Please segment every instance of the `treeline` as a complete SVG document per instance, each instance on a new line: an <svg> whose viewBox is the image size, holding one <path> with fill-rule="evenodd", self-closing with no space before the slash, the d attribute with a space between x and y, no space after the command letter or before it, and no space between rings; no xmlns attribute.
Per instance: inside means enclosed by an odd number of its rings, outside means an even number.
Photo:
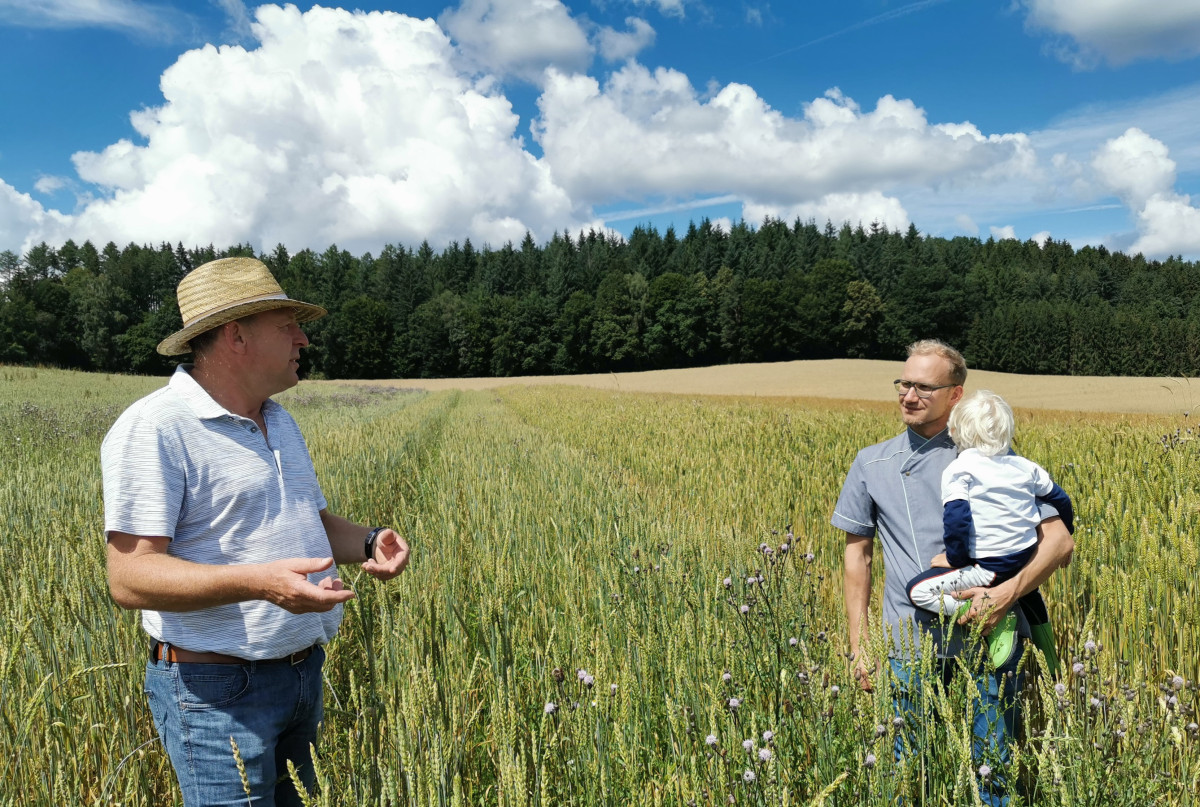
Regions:
<svg viewBox="0 0 1200 807"><path fill-rule="evenodd" d="M841 357L896 358L916 338L939 337L963 349L972 367L1019 373L1095 375L1192 376L1200 374L1200 281L1196 263L1174 258L1157 262L1089 246L1077 251L1065 242L922 237L914 226L906 231L768 220L758 227L738 224L727 234L705 220L683 235L638 227L626 241L600 233L558 234L540 246L528 234L520 245L478 249L468 240L435 252L427 242L415 249L387 245L379 255L356 256L335 247L291 255L283 245L260 255L290 296L325 306L331 315L306 327L313 342L304 359L307 373L332 378L487 376L623 371L729 363ZM109 372L166 373L174 363L153 350L160 340L181 326L173 292L184 273L215 257L257 254L247 245L228 249L107 245L102 250L69 242L55 249L43 243L23 256L0 252L0 362L42 364Z"/></svg>

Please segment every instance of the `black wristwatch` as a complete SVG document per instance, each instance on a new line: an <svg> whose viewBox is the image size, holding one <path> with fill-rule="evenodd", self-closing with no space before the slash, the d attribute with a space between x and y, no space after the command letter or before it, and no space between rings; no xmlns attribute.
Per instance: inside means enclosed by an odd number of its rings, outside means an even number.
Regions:
<svg viewBox="0 0 1200 807"><path fill-rule="evenodd" d="M364 550L367 560L373 560L374 556L375 541L380 532L387 528L384 527L376 527L371 529L364 539Z"/></svg>

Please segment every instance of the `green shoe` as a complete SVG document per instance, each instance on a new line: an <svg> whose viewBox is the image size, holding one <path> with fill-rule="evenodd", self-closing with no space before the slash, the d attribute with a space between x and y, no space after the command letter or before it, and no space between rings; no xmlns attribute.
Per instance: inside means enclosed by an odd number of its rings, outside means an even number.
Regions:
<svg viewBox="0 0 1200 807"><path fill-rule="evenodd" d="M1038 624L1031 624L1031 637L1034 644L1043 654L1046 664L1046 673L1053 677L1057 672L1059 664L1059 659L1057 654L1054 634L1050 623L1042 623Z"/></svg>
<svg viewBox="0 0 1200 807"><path fill-rule="evenodd" d="M1005 615L998 625L988 634L987 639L990 659L995 668L1000 668L1009 661L1017 645L1017 619L1015 613L1010 610Z"/></svg>

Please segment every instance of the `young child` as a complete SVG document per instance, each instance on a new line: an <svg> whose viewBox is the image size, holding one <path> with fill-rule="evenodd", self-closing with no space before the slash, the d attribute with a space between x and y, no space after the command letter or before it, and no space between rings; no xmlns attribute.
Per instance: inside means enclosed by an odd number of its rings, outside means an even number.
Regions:
<svg viewBox="0 0 1200 807"><path fill-rule="evenodd" d="M919 608L949 615L970 606L951 595L976 586L993 586L1012 578L1028 563L1036 550L1040 500L1055 507L1069 531L1074 531L1072 501L1039 464L1010 452L1015 425L1012 409L999 395L983 389L957 405L951 414L948 428L961 453L943 472L942 487L945 552L932 559L932 568L908 581L909 600ZM1058 662L1045 604L1037 589L1019 600L1031 625L1034 641L1046 656L1052 674ZM1007 661L1016 644L1016 615L1011 610L988 636L989 653L996 667Z"/></svg>

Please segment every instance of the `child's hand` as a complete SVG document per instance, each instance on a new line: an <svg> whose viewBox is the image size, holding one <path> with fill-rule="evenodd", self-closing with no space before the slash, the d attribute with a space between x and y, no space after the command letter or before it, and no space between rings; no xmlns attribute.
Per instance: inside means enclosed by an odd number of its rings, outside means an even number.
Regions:
<svg viewBox="0 0 1200 807"><path fill-rule="evenodd" d="M945 553L939 553L930 561L931 568L953 568L949 562Z"/></svg>

